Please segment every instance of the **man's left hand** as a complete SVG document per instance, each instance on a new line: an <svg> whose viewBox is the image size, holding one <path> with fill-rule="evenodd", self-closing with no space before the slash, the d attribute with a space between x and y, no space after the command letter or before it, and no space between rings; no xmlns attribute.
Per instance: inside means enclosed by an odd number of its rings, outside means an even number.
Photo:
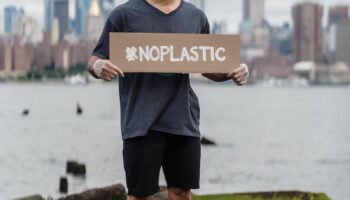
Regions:
<svg viewBox="0 0 350 200"><path fill-rule="evenodd" d="M242 86L246 84L248 82L249 76L249 70L246 64L241 64L240 67L236 68L235 70L228 74L228 77L233 80L233 82L237 84L238 86Z"/></svg>

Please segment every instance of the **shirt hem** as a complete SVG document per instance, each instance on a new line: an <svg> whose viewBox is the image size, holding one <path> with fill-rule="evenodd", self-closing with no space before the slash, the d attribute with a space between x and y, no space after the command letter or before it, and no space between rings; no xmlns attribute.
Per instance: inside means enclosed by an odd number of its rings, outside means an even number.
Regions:
<svg viewBox="0 0 350 200"><path fill-rule="evenodd" d="M124 131L129 133L127 134L122 134L122 138L123 140L132 139L132 138L145 136L147 135L149 131L153 130L154 131L164 132L170 134L182 136L195 137L201 137L201 133L199 132L188 132L190 131L172 129L160 127L152 127L152 128L145 130L132 130L126 131ZM131 131L131 135L130 133Z"/></svg>
<svg viewBox="0 0 350 200"><path fill-rule="evenodd" d="M90 55L98 57L101 59L108 59L108 57L102 54L97 52L94 52Z"/></svg>

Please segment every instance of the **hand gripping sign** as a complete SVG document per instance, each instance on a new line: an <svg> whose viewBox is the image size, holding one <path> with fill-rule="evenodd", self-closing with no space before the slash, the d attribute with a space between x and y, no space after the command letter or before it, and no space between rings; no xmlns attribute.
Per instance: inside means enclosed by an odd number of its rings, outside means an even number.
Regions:
<svg viewBox="0 0 350 200"><path fill-rule="evenodd" d="M149 33L110 33L110 60L125 72L150 72L173 73L228 73L240 65L240 40L238 35L214 35L192 34L171 34Z"/></svg>

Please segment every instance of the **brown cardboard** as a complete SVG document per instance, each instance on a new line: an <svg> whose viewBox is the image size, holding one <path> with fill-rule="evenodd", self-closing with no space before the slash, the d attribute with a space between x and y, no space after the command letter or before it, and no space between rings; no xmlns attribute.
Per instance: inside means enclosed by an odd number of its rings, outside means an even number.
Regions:
<svg viewBox="0 0 350 200"><path fill-rule="evenodd" d="M174 34L152 33L110 33L110 60L125 72L150 72L173 73L228 73L240 65L240 39L238 35L215 35L193 34Z"/></svg>

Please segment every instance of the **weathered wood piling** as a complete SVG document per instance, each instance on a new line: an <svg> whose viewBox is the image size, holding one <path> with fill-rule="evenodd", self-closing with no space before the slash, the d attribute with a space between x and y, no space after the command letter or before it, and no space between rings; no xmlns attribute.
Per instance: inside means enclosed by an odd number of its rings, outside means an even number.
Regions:
<svg viewBox="0 0 350 200"><path fill-rule="evenodd" d="M86 175L86 165L82 163L80 163L76 161L70 160L71 161L67 161L66 166L66 172L70 174L72 174L76 176L82 176Z"/></svg>
<svg viewBox="0 0 350 200"><path fill-rule="evenodd" d="M60 180L59 187L59 191L62 193L68 193L68 179L65 177L61 177Z"/></svg>

